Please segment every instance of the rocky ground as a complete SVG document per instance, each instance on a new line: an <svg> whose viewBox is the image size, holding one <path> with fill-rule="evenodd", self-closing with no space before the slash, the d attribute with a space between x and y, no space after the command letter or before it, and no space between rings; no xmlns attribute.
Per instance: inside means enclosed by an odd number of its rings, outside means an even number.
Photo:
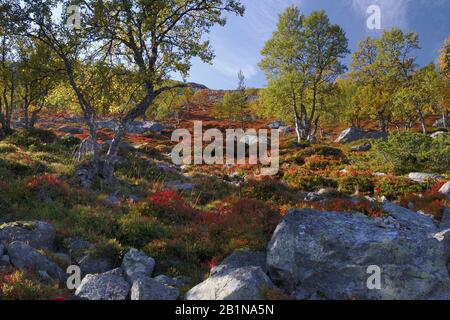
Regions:
<svg viewBox="0 0 450 320"><path fill-rule="evenodd" d="M255 119L248 127L280 129L281 137L281 167L278 176L265 178L258 176L259 166L176 166L170 163L169 153L174 143L169 140L175 127L191 127L190 120L201 119L206 127L238 127L239 123L227 123L211 117L206 107L197 106L179 123L142 121L131 124L127 141L123 143L116 175L121 184L114 186L106 185L101 181L87 179L83 160L76 161L79 143L86 137L86 130L77 117L44 116L34 133L26 133L19 128L15 134L0 141L0 297L4 299L50 299L54 298L103 300L246 299L450 299L449 263L450 259L450 196L449 137L445 130L438 129L420 140L434 155L419 157L424 151L408 150L418 144L415 135L399 142L385 134L354 129L340 130L330 128L316 144L297 143L291 128L278 121ZM116 123L105 118L100 124L99 142L106 150ZM370 290L367 286L369 266L378 266L381 270L381 290ZM68 290L66 283L73 280L66 271L70 265L79 266L82 280L78 289ZM399 143L402 147L401 152L395 149ZM418 156L410 162L411 154Z"/></svg>

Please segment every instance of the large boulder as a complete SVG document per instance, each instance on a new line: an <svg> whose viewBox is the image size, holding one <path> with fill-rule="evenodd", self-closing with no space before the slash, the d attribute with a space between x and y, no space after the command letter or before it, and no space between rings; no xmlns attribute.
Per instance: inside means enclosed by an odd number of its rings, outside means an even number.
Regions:
<svg viewBox="0 0 450 320"><path fill-rule="evenodd" d="M431 180L436 180L443 179L443 176L433 173L431 173L413 172L408 174L408 178L416 182L421 183Z"/></svg>
<svg viewBox="0 0 450 320"><path fill-rule="evenodd" d="M23 242L18 241L14 241L8 245L7 250L11 263L15 267L19 269L30 269L38 271L44 271L48 273L53 279L61 281L65 280L65 275L62 269L55 263L34 248Z"/></svg>
<svg viewBox="0 0 450 320"><path fill-rule="evenodd" d="M382 209L392 217L396 219L400 223L406 226L411 227L418 231L422 231L423 233L432 234L438 231L437 222L428 216L419 212L415 212L400 206L388 201L384 196L382 199Z"/></svg>
<svg viewBox="0 0 450 320"><path fill-rule="evenodd" d="M76 260L80 268L82 275L103 273L106 272L114 267L114 264L111 258L107 257L98 256L91 253L89 253L84 256Z"/></svg>
<svg viewBox="0 0 450 320"><path fill-rule="evenodd" d="M41 221L32 221L28 222L13 222L0 225L0 242L3 242L7 244L16 241L20 241L28 244L32 247L37 249L44 248L49 250L53 250L55 246L56 232L52 225Z"/></svg>
<svg viewBox="0 0 450 320"><path fill-rule="evenodd" d="M100 274L90 274L83 278L82 282L75 292L75 297L79 299L92 300L125 300L129 294L130 288L130 284L125 280L121 269L119 268Z"/></svg>
<svg viewBox="0 0 450 320"><path fill-rule="evenodd" d="M135 134L143 134L149 132L154 133L163 131L165 128L161 123L155 122L144 121L142 122L133 122L128 125L127 129L128 133Z"/></svg>
<svg viewBox="0 0 450 320"><path fill-rule="evenodd" d="M445 123L444 124L444 120L445 119L441 118L437 120L433 123L433 127L446 127L450 126L450 119L446 119Z"/></svg>
<svg viewBox="0 0 450 320"><path fill-rule="evenodd" d="M149 278L141 278L133 282L131 289L131 300L176 300L179 295L179 289L172 286L169 286L155 279Z"/></svg>
<svg viewBox="0 0 450 320"><path fill-rule="evenodd" d="M147 256L141 252L133 248L124 256L121 267L128 282L131 284L136 280L143 278L148 278L152 275L155 265L155 260L152 258Z"/></svg>
<svg viewBox="0 0 450 320"><path fill-rule="evenodd" d="M270 276L274 282L298 299L305 299L319 297L331 299L450 299L450 279L447 271L443 244L434 238L433 221L421 228L405 219L396 219L397 223L389 225L380 225L378 221L360 214L337 212L322 212L309 209L290 210L278 226L268 246L267 261ZM371 290L367 284L372 274L370 270L374 265L381 269L381 290ZM418 213L410 211L411 218ZM421 215L415 222L427 217ZM401 211L400 216L407 213Z"/></svg>
<svg viewBox="0 0 450 320"><path fill-rule="evenodd" d="M343 131L335 141L336 143L347 144L352 142L355 141L366 139L385 139L388 137L388 133L379 131L366 131L352 127L347 129Z"/></svg>
<svg viewBox="0 0 450 320"><path fill-rule="evenodd" d="M254 266L249 266L232 269L213 275L203 282L193 288L187 292L186 297L187 300L259 300L263 299L263 293L265 289L270 289L274 286L271 281L264 271L260 267Z"/></svg>
<svg viewBox="0 0 450 320"><path fill-rule="evenodd" d="M439 190L440 194L441 193L448 197L450 200L450 181L449 181L443 185Z"/></svg>
<svg viewBox="0 0 450 320"><path fill-rule="evenodd" d="M256 252L243 250L241 251L237 251L232 254L223 260L221 264L217 266L212 268L210 274L212 276L227 272L233 269L249 266L256 266L260 267L265 273L266 269L266 252Z"/></svg>

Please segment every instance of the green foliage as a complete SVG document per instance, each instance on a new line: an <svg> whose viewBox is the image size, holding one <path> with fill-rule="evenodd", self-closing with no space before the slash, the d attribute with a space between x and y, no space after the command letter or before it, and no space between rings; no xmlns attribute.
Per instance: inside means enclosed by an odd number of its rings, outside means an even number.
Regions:
<svg viewBox="0 0 450 320"><path fill-rule="evenodd" d="M386 176L378 179L375 181L374 186L375 195L380 196L384 196L391 200L397 200L401 197L411 194L419 193L425 191L427 188L427 184L423 184L417 183L405 177Z"/></svg>
<svg viewBox="0 0 450 320"><path fill-rule="evenodd" d="M337 182L334 180L315 173L309 171L296 168L291 168L284 173L283 179L290 185L295 188L306 191L317 191L323 188L337 188L338 186Z"/></svg>
<svg viewBox="0 0 450 320"><path fill-rule="evenodd" d="M141 212L144 207L136 207L131 209L130 213L120 218L118 222L119 224L119 238L121 242L127 245L140 248L149 242L164 237L167 233L167 227L161 224L156 217L148 214L148 210L145 214Z"/></svg>
<svg viewBox="0 0 450 320"><path fill-rule="evenodd" d="M225 93L224 97L222 102L216 105L215 110L216 115L222 118L231 120L235 121L243 119L243 118L248 107L247 102L247 97L244 91L236 91L234 92L229 92Z"/></svg>
<svg viewBox="0 0 450 320"><path fill-rule="evenodd" d="M250 180L246 185L244 191L244 195L249 198L253 198L258 200L265 201L271 200L278 204L291 204L295 202L295 198L292 193L292 192L286 184L277 180L273 178L267 178L260 180Z"/></svg>
<svg viewBox="0 0 450 320"><path fill-rule="evenodd" d="M320 120L320 114L327 112L326 106L323 102L333 85L338 75L344 72L346 68L340 60L348 54L348 41L342 28L337 25L333 25L324 11L317 11L308 16L302 15L298 7L290 6L280 17L276 29L271 39L267 41L261 53L263 58L259 65L265 73L268 81L268 89L262 90L261 96L263 105L267 114L271 114L284 119L288 117L292 120L296 120L297 124L301 129L298 139L309 139L312 128Z"/></svg>
<svg viewBox="0 0 450 320"><path fill-rule="evenodd" d="M435 139L423 134L410 132L398 132L390 135L387 141L380 141L376 142L371 153L376 164L387 169L396 174L402 174L417 171L427 171L445 173L450 171L450 138L446 135L441 135Z"/></svg>
<svg viewBox="0 0 450 320"><path fill-rule="evenodd" d="M91 248L90 252L92 256L96 258L105 257L109 259L114 262L114 265L118 265L125 252L125 250L121 243L115 239L108 239L110 240L105 240L98 242Z"/></svg>
<svg viewBox="0 0 450 320"><path fill-rule="evenodd" d="M338 179L338 183L339 191L348 194L358 193L363 194L373 194L374 185L373 184L373 180L372 176L368 173L364 174L348 174Z"/></svg>

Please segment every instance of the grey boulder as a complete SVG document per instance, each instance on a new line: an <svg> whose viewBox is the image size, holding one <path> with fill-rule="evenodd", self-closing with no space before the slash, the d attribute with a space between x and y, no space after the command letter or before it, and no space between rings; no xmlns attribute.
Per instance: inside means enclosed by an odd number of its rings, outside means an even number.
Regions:
<svg viewBox="0 0 450 320"><path fill-rule="evenodd" d="M53 250L55 245L56 233L52 225L41 221L32 221L30 222L13 222L0 225L0 241L7 244L16 241L24 242L37 249L44 248L49 250Z"/></svg>
<svg viewBox="0 0 450 320"><path fill-rule="evenodd" d="M186 300L262 300L264 290L273 288L273 284L265 272L260 267L254 266L248 266L239 268L231 269L213 275L187 292L186 296Z"/></svg>
<svg viewBox="0 0 450 320"><path fill-rule="evenodd" d="M30 269L40 271L44 271L48 273L52 278L61 281L65 280L65 275L62 269L55 263L35 249L27 244L19 241L14 241L8 245L7 249L11 264L15 267L19 269Z"/></svg>
<svg viewBox="0 0 450 320"><path fill-rule="evenodd" d="M121 267L123 269L125 277L130 284L131 284L136 280L140 278L148 278L152 275L155 265L155 260L152 258L147 256L138 250L133 248L124 256Z"/></svg>
<svg viewBox="0 0 450 320"><path fill-rule="evenodd" d="M443 245L433 237L436 229L431 222L420 228L416 223L428 217L416 218L413 224L402 218L408 213L401 211L398 215L400 219L396 219L400 226L380 226L377 221L361 214L338 212L321 212L309 209L289 211L277 228L268 246L267 261L270 276L275 283L298 299L310 299L318 296L328 299L405 299L409 300L422 299L450 299L450 279L447 271ZM371 275L370 270L374 266L381 269L381 290L371 290L367 284ZM412 219L414 213L410 212Z"/></svg>
<svg viewBox="0 0 450 320"><path fill-rule="evenodd" d="M444 177L438 174L432 173L413 172L408 174L408 178L416 182L421 183L425 182L429 180L438 180L443 178Z"/></svg>
<svg viewBox="0 0 450 320"><path fill-rule="evenodd" d="M166 285L155 279L149 278L140 278L133 282L131 289L131 300L176 300L179 295L179 291L176 287Z"/></svg>
<svg viewBox="0 0 450 320"><path fill-rule="evenodd" d="M129 124L127 128L128 133L135 134L143 134L149 132L154 133L163 131L165 128L163 125L157 122L151 122L147 121L139 122L136 121Z"/></svg>
<svg viewBox="0 0 450 320"><path fill-rule="evenodd" d="M93 274L103 273L113 268L113 261L108 257L104 257L93 255L89 253L77 260L79 266L81 271L82 275Z"/></svg>
<svg viewBox="0 0 450 320"><path fill-rule="evenodd" d="M130 288L130 284L125 280L121 269L119 268L100 274L94 274L96 275L89 274L85 277L83 279L80 285L75 292L75 296L77 299L94 300L125 300L129 294Z"/></svg>
<svg viewBox="0 0 450 320"><path fill-rule="evenodd" d="M386 132L376 131L365 131L360 129L354 128L349 128L343 131L342 131L338 138L334 141L337 143L346 144L356 141L366 139L385 139L389 136Z"/></svg>
<svg viewBox="0 0 450 320"><path fill-rule="evenodd" d="M437 120L433 123L433 127L443 127L450 126L450 119L446 119L445 122L443 118L441 118Z"/></svg>
<svg viewBox="0 0 450 320"><path fill-rule="evenodd" d="M276 121L275 121L267 125L267 128L270 129L279 129L280 127L284 127L285 125L283 121L278 120Z"/></svg>
<svg viewBox="0 0 450 320"><path fill-rule="evenodd" d="M249 266L253 266L260 267L265 273L266 269L266 252L256 252L243 250L241 251L237 251L232 254L226 258L217 266L212 268L210 272L210 276L216 275L227 272L233 269Z"/></svg>

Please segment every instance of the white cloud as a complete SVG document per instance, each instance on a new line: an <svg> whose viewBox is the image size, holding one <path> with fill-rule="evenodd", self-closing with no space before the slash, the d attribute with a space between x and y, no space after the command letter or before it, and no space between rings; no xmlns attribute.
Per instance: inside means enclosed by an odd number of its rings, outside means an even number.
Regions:
<svg viewBox="0 0 450 320"><path fill-rule="evenodd" d="M247 79L249 79L253 77L257 74L257 67L251 64L240 65L232 63L229 62L221 59L216 59L214 62L214 68L224 75L230 77L236 77L236 80L238 74L241 69Z"/></svg>
<svg viewBox="0 0 450 320"><path fill-rule="evenodd" d="M296 4L294 5L300 6L303 0L247 0L243 1L246 7L246 18L248 21L248 27L251 28L253 35L261 39L267 39L275 29L279 16L288 6Z"/></svg>

